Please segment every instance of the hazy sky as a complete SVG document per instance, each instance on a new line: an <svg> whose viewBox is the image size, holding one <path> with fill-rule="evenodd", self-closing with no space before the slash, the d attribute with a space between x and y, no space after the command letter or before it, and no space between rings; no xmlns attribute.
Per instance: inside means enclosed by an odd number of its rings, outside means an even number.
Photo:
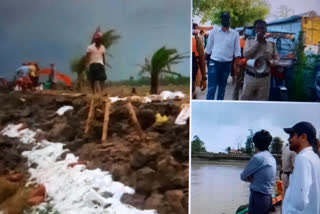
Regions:
<svg viewBox="0 0 320 214"><path fill-rule="evenodd" d="M265 0L271 5L270 12L271 14L276 13L278 9L281 5L286 5L288 8L293 10L294 12L294 14L299 14L307 12L313 10L320 14L320 1L318 0L303 0L305 1L297 0ZM193 18L194 22L198 23L200 22L200 18L199 17L195 17ZM206 22L208 23L202 24L205 26L210 26L210 22Z"/></svg>
<svg viewBox="0 0 320 214"><path fill-rule="evenodd" d="M227 147L237 148L237 143L239 140L243 142L242 147L244 147L246 138L249 133L248 129L252 129L255 131L259 131L262 129L268 130L273 137L279 136L287 143L288 136L282 129L286 127L291 127L296 123L302 121L307 121L313 123L317 130L318 135L319 137L320 123L320 113L318 104L292 103L263 103L265 104L250 102L251 103L236 102L192 102L191 137L193 140L194 135L198 135L203 142L204 140L207 151L214 152L224 152Z"/></svg>
<svg viewBox="0 0 320 214"><path fill-rule="evenodd" d="M70 75L70 62L72 58L83 55L94 31L99 24L103 30L115 29L122 37L118 44L111 47L110 52L115 58L107 58L113 69L107 69L109 79L113 80L126 79L137 74L139 68L136 64L143 64L145 56L151 56L153 52L164 45L171 48L176 48L180 52L190 52L190 18L191 4L190 0L103 0L1 0L0 7L0 62L1 66L0 76L9 77L23 61L36 61L40 63L40 67L48 67L50 63L55 63L58 70ZM183 75L189 75L189 58L181 64L172 68Z"/></svg>

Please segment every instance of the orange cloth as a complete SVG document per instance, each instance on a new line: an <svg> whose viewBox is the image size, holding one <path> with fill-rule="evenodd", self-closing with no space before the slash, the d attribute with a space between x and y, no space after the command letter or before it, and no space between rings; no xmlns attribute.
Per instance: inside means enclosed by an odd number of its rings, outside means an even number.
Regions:
<svg viewBox="0 0 320 214"><path fill-rule="evenodd" d="M244 38L240 38L240 48L244 48L245 44L245 39Z"/></svg>
<svg viewBox="0 0 320 214"><path fill-rule="evenodd" d="M197 58L199 56L196 46L196 40L194 36L192 38L192 52L196 54L195 55Z"/></svg>

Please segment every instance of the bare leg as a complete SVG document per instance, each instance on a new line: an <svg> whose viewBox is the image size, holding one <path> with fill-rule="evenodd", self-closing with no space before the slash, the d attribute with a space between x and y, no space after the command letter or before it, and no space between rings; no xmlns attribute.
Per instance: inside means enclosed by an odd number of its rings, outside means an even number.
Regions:
<svg viewBox="0 0 320 214"><path fill-rule="evenodd" d="M99 81L95 81L96 87L96 91L97 93L101 93L100 81L99 83Z"/></svg>
<svg viewBox="0 0 320 214"><path fill-rule="evenodd" d="M92 80L91 79L90 83L93 95L95 92L95 82Z"/></svg>

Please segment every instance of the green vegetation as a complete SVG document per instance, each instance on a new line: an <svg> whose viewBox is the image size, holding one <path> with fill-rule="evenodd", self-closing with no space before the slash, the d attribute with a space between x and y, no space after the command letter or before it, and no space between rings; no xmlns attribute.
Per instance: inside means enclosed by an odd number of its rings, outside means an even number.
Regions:
<svg viewBox="0 0 320 214"><path fill-rule="evenodd" d="M191 143L192 144L191 146L191 150L192 154L198 153L201 152L206 152L206 149L204 145L204 142L201 140L200 139L197 135L195 135Z"/></svg>
<svg viewBox="0 0 320 214"><path fill-rule="evenodd" d="M294 66L294 71L289 86L289 97L290 101L309 101L311 96L311 89L313 86L315 73L315 67L319 60L319 55L309 54L311 55L306 55L305 53L304 36L304 32L300 31L298 40L295 46L294 52L297 60Z"/></svg>
<svg viewBox="0 0 320 214"><path fill-rule="evenodd" d="M54 209L53 206L47 203L45 205L41 205L37 207L28 208L30 209L24 211L24 214L59 214L59 212Z"/></svg>
<svg viewBox="0 0 320 214"><path fill-rule="evenodd" d="M129 79L129 80L118 81L114 81L108 84L110 86L120 85L132 87L136 87L150 85L151 78L149 77L141 76L137 79L133 79L135 78L131 76ZM189 85L190 83L190 79L188 76L184 76L181 75L177 76L168 76L160 77L159 81L159 85L163 86L174 85Z"/></svg>
<svg viewBox="0 0 320 214"><path fill-rule="evenodd" d="M228 146L226 150L229 154L231 150L231 149L230 145L229 148Z"/></svg>
<svg viewBox="0 0 320 214"><path fill-rule="evenodd" d="M249 131L249 135L247 137L245 144L245 153L249 155L252 155L254 152L254 146L253 139L254 133L252 129L247 130Z"/></svg>
<svg viewBox="0 0 320 214"><path fill-rule="evenodd" d="M240 27L246 25L252 25L255 20L260 19L265 19L266 15L268 15L270 10L270 5L264 0L193 0L193 14L198 15L202 17L202 22L210 21L214 24L220 24L220 16L221 12L226 12L224 11L230 12L231 18L231 28Z"/></svg>
<svg viewBox="0 0 320 214"><path fill-rule="evenodd" d="M179 63L185 58L188 56L179 54L177 50L175 49L169 49L164 46L163 46L155 52L151 58L151 60L147 58L145 58L145 62L143 65L139 65L141 69L140 71L140 75L147 73L150 75L150 94L157 94L158 92L160 74L167 74L176 76L180 76L180 74L175 72L171 70L171 66Z"/></svg>

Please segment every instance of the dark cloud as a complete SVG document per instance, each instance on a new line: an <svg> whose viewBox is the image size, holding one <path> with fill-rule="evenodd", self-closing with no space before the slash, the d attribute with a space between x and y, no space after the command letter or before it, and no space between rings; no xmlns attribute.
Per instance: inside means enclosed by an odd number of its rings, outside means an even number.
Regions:
<svg viewBox="0 0 320 214"><path fill-rule="evenodd" d="M38 61L42 67L46 66L50 63L55 62L59 70L70 75L69 65L72 58L83 55L91 36L96 27L100 25L103 30L114 29L122 36L120 42L113 46L110 51L114 58L108 59L113 68L109 75L112 80L127 79L138 72L137 64L144 62L144 58L151 55L157 49L163 45L176 48L181 52L189 51L190 37L189 29L190 23L190 0L165 0L161 1L151 0L122 0L118 1L108 0L26 0L22 1L14 0L1 0L0 11L0 62L1 66L0 75L9 77L20 64L24 60ZM185 75L189 75L189 59L182 64L175 66L175 70Z"/></svg>

